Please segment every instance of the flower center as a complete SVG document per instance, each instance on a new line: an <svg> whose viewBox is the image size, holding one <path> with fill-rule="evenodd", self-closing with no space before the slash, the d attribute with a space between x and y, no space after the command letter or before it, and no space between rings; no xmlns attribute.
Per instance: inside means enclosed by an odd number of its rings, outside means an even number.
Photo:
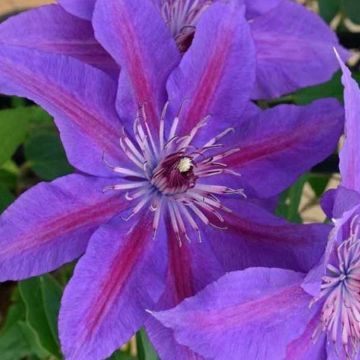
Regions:
<svg viewBox="0 0 360 360"><path fill-rule="evenodd" d="M147 124L145 106L141 108L134 123L134 135L132 139L124 132L120 140L121 147L131 164L125 167L117 166L111 167L114 172L123 175L124 182L107 187L103 190L116 190L125 191L125 198L134 204L128 219L135 215L147 205L154 214L153 228L155 237L162 211L166 211L169 216L173 230L180 244L185 239L190 240L188 234L189 230L197 233L201 241L201 236L197 220L216 228L224 229L222 211L232 212L222 204L218 196L227 195L239 195L244 196L243 189L232 189L226 186L216 184L203 183L202 179L226 174L234 176L240 176L220 160L240 150L235 148L213 154L208 154L223 147L219 142L223 137L234 131L230 127L212 138L199 148L192 144L200 129L206 126L208 117L202 118L189 134L180 137L176 135L180 114L175 118L167 136L165 134L165 126L164 121L168 105L166 103L160 121L158 134L153 134Z"/></svg>
<svg viewBox="0 0 360 360"><path fill-rule="evenodd" d="M324 301L321 316L321 323L314 335L315 337L320 330L327 332L331 339L335 345L342 344L342 348L348 359L353 359L358 352L360 341L360 244L358 218L354 217L351 227L351 235L349 239L343 242L336 248L334 256L328 263L326 273L322 280L321 291L318 297L313 299L313 303L321 299Z"/></svg>
<svg viewBox="0 0 360 360"><path fill-rule="evenodd" d="M178 163L177 165L177 169L178 169L180 173L187 173L191 170L193 166L191 158L187 157L182 157Z"/></svg>
<svg viewBox="0 0 360 360"><path fill-rule="evenodd" d="M177 44L180 51L185 52L190 46L194 36L196 24L201 15L211 4L214 0L163 0L161 7L161 12L165 21L168 25Z"/></svg>
<svg viewBox="0 0 360 360"><path fill-rule="evenodd" d="M173 195L186 192L189 189L195 186L196 176L194 176L192 159L181 153L175 153L165 158L156 168L153 173L151 182L163 195Z"/></svg>

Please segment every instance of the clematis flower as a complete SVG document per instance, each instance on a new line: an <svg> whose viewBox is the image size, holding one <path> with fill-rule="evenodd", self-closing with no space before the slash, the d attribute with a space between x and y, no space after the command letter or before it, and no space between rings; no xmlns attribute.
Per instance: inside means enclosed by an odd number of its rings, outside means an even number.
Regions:
<svg viewBox="0 0 360 360"><path fill-rule="evenodd" d="M334 226L325 252L320 262L307 274L286 270L263 268L250 268L246 270L230 273L207 287L195 296L186 300L175 308L154 314L154 316L173 331L176 341L196 351L205 358L218 359L235 359L240 354L246 353L249 359L358 359L360 350L360 158L359 154L360 134L360 91L350 72L338 56L343 72L342 80L345 87L346 125L345 129L346 140L340 154L341 186L327 195L324 202L324 207L327 213L334 217Z"/></svg>
<svg viewBox="0 0 360 360"><path fill-rule="evenodd" d="M181 60L175 43L155 6L149 0L102 0L97 2L93 20L97 42L92 42L101 55L97 64L104 64L111 55L121 69L119 80L95 67L85 48L77 52L72 41L63 43L63 50L48 44L49 34L29 33L42 44L37 49L8 43L0 45L0 91L6 94L26 97L36 102L53 115L69 160L78 172L49 183L42 183L29 190L4 212L0 219L0 281L18 280L48 272L81 256L63 297L60 318L60 335L65 359L103 359L128 340L144 324L162 359L183 359L196 355L191 350L176 343L171 332L150 316L147 310L170 308L228 271L253 266L273 266L305 272L312 268L320 258L328 231L327 225L293 225L270 214L253 202L252 198L270 198L284 190L302 173L327 156L335 147L343 125L343 111L336 101L324 100L305 107L283 105L263 112L249 102L254 80L254 47L248 24L244 16L245 9L234 1L213 5L199 20L193 44ZM21 34L15 18L3 25L7 33ZM54 24L54 34L60 34L59 24ZM51 11L62 11L56 5Z"/></svg>
<svg viewBox="0 0 360 360"><path fill-rule="evenodd" d="M332 48L336 46L344 58L348 55L339 45L336 36L320 17L307 10L302 6L289 0L238 0L238 4L246 4L246 15L255 44L257 63L256 80L252 95L253 99L266 98L273 98L296 90L301 87L309 86L329 80L338 67L336 60L332 55ZM152 0L159 10L171 33L176 40L179 50L184 53L190 46L199 20L209 7L222 0ZM84 19L91 20L96 0L60 0L59 3L69 12ZM242 66L239 57L239 66Z"/></svg>

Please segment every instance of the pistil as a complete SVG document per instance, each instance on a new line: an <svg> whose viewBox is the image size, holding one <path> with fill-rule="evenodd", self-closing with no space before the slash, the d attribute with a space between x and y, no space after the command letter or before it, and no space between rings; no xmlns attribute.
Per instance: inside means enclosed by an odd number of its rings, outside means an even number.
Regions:
<svg viewBox="0 0 360 360"><path fill-rule="evenodd" d="M134 140L130 139L124 131L120 141L120 146L131 164L131 168L120 166L110 167L114 172L123 176L124 183L116 184L105 189L125 191L125 199L135 203L126 221L131 218L147 206L154 214L153 229L155 237L160 221L162 212L166 210L169 216L172 228L180 245L184 239L190 242L189 229L198 234L199 241L201 241L201 233L195 218L206 225L212 226L218 229L225 229L224 220L221 212L232 212L222 204L218 196L225 195L236 195L245 196L242 189L232 189L220 184L202 184L200 179L216 176L222 174L239 175L227 167L221 160L239 150L238 148L230 149L214 155L205 154L223 147L219 140L231 133L233 129L229 128L209 140L200 148L193 147L192 143L199 131L207 125L208 117L201 119L195 127L187 135L180 137L176 136L180 115L175 117L167 138L164 133L164 121L168 105L166 104L160 120L159 133L157 137L153 135L147 123L145 106L140 109L134 123ZM209 220L209 215L216 219L218 223Z"/></svg>

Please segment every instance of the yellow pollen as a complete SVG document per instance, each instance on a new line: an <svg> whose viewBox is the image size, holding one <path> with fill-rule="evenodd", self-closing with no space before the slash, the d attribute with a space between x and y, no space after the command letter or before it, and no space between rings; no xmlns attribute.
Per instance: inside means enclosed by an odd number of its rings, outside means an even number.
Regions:
<svg viewBox="0 0 360 360"><path fill-rule="evenodd" d="M189 171L192 167L193 166L192 161L189 157L183 157L185 158L181 158L177 166L177 167L180 172L181 173L185 173Z"/></svg>

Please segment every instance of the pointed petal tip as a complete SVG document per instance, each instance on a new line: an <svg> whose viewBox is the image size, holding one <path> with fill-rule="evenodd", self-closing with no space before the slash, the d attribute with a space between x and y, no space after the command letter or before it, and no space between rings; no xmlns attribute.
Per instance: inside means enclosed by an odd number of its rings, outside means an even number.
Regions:
<svg viewBox="0 0 360 360"><path fill-rule="evenodd" d="M339 62L343 62L342 61L338 52L335 46L334 45L333 50Z"/></svg>
<svg viewBox="0 0 360 360"><path fill-rule="evenodd" d="M341 69L343 73L347 71L348 71L348 69L344 62L344 61L337 48L334 45L333 50L334 52Z"/></svg>

